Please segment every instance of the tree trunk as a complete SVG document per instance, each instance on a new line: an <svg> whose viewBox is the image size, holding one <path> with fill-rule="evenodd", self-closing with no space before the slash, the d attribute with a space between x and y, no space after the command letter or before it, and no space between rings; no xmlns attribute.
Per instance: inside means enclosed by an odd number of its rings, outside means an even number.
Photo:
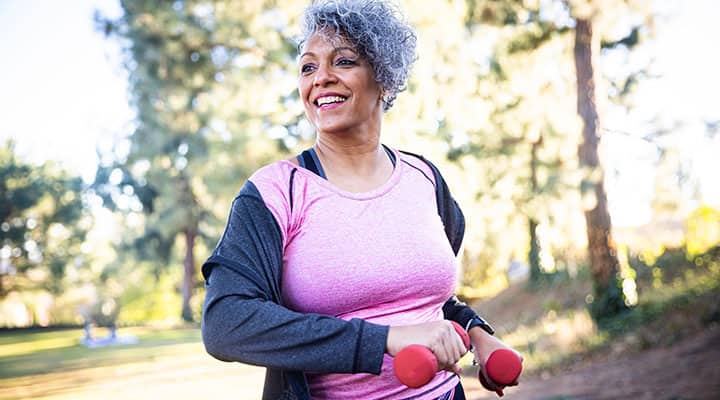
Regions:
<svg viewBox="0 0 720 400"><path fill-rule="evenodd" d="M530 284L535 284L540 281L542 274L540 267L540 255L541 247L539 238L537 234L537 229L539 222L532 216L528 218L530 246L528 257L530 276ZM538 155L537 155L539 148L542 144L542 135L536 141L532 143L531 151L530 170L531 177L530 175L531 194L536 195L538 190L537 173Z"/></svg>
<svg viewBox="0 0 720 400"><path fill-rule="evenodd" d="M532 218L528 218L530 242L530 247L528 257L530 276L530 284L536 284L541 280L542 272L540 268L540 246L539 239L537 235L537 230L538 222Z"/></svg>
<svg viewBox="0 0 720 400"><path fill-rule="evenodd" d="M595 87L593 61L593 38L592 21L588 19L578 19L576 23L574 55L577 78L577 102L578 112L583 122L583 141L579 147L579 165L586 171L581 188L583 196L594 195L595 201L594 208L585 211L590 266L595 289L594 303L591 309L596 319L611 316L627 309L618 278L619 266L612 238L612 227L607 205L607 198L604 186L604 173L599 159L598 148L600 138L599 121L595 100Z"/></svg>
<svg viewBox="0 0 720 400"><path fill-rule="evenodd" d="M186 245L186 249L184 261L184 271L182 287L182 320L189 322L194 322L193 314L190 303L194 286L195 272L194 244L197 234L196 228L187 228L184 230Z"/></svg>

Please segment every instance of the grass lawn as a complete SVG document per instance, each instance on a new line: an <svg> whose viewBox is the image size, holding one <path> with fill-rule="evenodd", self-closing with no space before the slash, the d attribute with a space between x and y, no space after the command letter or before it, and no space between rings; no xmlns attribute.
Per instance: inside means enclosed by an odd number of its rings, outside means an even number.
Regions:
<svg viewBox="0 0 720 400"><path fill-rule="evenodd" d="M122 328L117 331L119 336L131 335L138 338L137 343L89 349L79 343L84 334L80 329L0 332L0 400L21 399L146 399L169 398L175 400L206 398L259 399L264 378L264 369L233 363L223 363L208 356L201 343L199 329L176 329L162 330L146 328ZM97 334L103 335L105 330L98 330Z"/></svg>

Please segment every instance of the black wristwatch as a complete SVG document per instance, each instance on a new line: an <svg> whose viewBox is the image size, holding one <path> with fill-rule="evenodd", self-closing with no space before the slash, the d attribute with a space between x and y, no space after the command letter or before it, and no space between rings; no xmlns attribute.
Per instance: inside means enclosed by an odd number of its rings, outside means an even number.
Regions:
<svg viewBox="0 0 720 400"><path fill-rule="evenodd" d="M494 335L494 330L491 325L482 318L478 316L476 316L469 320L466 327L466 331L469 332L473 328L477 326L481 327L485 331L490 335Z"/></svg>

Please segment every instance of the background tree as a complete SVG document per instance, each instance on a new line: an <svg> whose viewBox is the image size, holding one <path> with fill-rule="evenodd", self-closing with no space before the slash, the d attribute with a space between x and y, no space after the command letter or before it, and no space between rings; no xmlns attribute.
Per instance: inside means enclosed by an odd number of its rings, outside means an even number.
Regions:
<svg viewBox="0 0 720 400"><path fill-rule="evenodd" d="M139 258L155 260L155 275L159 277L168 265L183 264L183 319L192 320L192 293L198 286L196 259L204 257L219 237L232 196L253 169L309 143L314 137L297 98L294 33L304 2L224 2L179 1L167 3L121 1L124 16L115 21L99 18L103 31L124 43L131 92L138 119L131 135L123 139L115 154L104 157L93 189L107 204L141 220L143 226L127 235ZM537 246L550 240L537 237L540 225L574 229L575 214L567 216L567 209L579 209L580 197L567 190L578 185L577 157L566 150L578 147L580 124L570 111L575 73L571 59L575 21L568 2L507 1L442 3L434 9L405 7L420 36L419 58L406 93L388 116L383 141L396 147L409 148L439 162L451 183L471 177L477 190L462 200L474 221L466 247L471 272L479 262L489 268L504 265L521 250L529 254L534 278L539 276L542 249ZM491 236L507 235L510 230L528 237L521 246L514 240L490 240ZM448 153L457 162L453 165L440 161ZM567 61L549 65L546 59Z"/></svg>
<svg viewBox="0 0 720 400"><path fill-rule="evenodd" d="M561 60L567 56L571 43L566 22L561 19L556 20L541 12L540 6L510 1L506 2L468 2L465 25L472 40L484 44L484 54L476 64L475 70L483 84L478 91L481 97L480 107L489 109L487 122L472 131L468 140L450 151L450 157L469 156L479 164L479 198L490 206L491 202L505 202L513 205L506 217L523 230L524 245L517 249L525 254L529 265L531 285L538 282L547 272L554 272L556 267L552 255L553 247L577 246L571 240L560 243L550 237L552 231L562 231L565 237L572 238L577 227L573 220L581 216L571 211L579 207L578 196L571 190L578 185L577 156L567 150L577 146L577 122L567 110L572 108L572 89L568 83L574 77L570 63L547 63L548 59Z"/></svg>
<svg viewBox="0 0 720 400"><path fill-rule="evenodd" d="M146 214L145 231L134 241L141 252L157 258L158 264L169 264L172 247L180 235L184 251L182 293L182 319L193 320L190 306L196 271L194 251L200 221L204 213L198 202L194 180L197 167L203 163L207 153L207 143L198 131L208 124L206 114L197 111L199 95L207 91L215 69L207 47L203 46L209 35L197 22L193 15L176 9L172 3L122 2L124 16L117 21L105 21L105 33L121 35L128 40L126 52L132 98L137 114L137 125L129 139L130 147L126 155L99 169L95 181L95 189L109 205Z"/></svg>
<svg viewBox="0 0 720 400"><path fill-rule="evenodd" d="M288 89L287 70L292 60L293 45L271 14L279 9L270 2L227 2L179 1L171 2L121 1L123 16L115 21L97 17L101 28L124 45L132 102L136 111L135 130L125 139L127 151L104 157L105 161L98 170L93 188L109 207L142 216L143 225L130 242L140 258L156 260L156 277L178 258L182 260L183 272L180 290L182 297L182 319L193 321L192 295L198 286L197 253L200 238L202 258L217 241L219 226L224 222L231 198L251 171L278 150L278 138L289 136L284 134L268 140L267 131L297 124L298 110L267 112L279 103L292 103L292 92Z"/></svg>
<svg viewBox="0 0 720 400"><path fill-rule="evenodd" d="M594 314L598 317L612 315L626 308L618 276L620 271L612 238L612 226L607 206L607 198L604 187L604 175L598 152L600 136L599 115L595 95L596 83L593 63L599 59L600 39L603 38L605 46L611 47L621 43L628 47L637 43L640 30L635 19L625 30L619 30L612 18L622 12L644 9L645 5L620 2L603 3L602 9L592 1L549 1L545 2L516 0L489 2L478 2L470 0L468 4L468 21L470 25L482 23L503 27L511 31L510 38L504 45L507 53L522 51L536 53L547 47L548 43L572 32L573 57L575 72L577 111L581 118L583 136L578 152L579 165L583 172L580 185L585 211L588 256L595 287ZM531 248L533 255L537 246L532 236L534 221L531 217L529 223L531 234ZM593 23L607 29L593 36ZM569 65L570 57L560 57L558 65ZM617 35L618 31L625 32L627 36ZM497 70L504 70L499 62ZM529 260L536 261L534 254ZM641 19L640 24L648 21Z"/></svg>
<svg viewBox="0 0 720 400"><path fill-rule="evenodd" d="M49 162L39 166L20 161L16 156L12 142L7 142L0 149L0 299L14 291L46 290L55 295L66 289L66 271L70 268L82 269L87 263L86 256L80 247L92 222L86 211L86 207L82 195L84 186L81 178L72 176L57 166Z"/></svg>
<svg viewBox="0 0 720 400"><path fill-rule="evenodd" d="M578 150L580 165L585 171L581 185L582 197L591 199L585 205L585 215L587 227L588 253L594 285L595 298L591 309L596 318L603 318L615 315L627 309L629 304L623 291L621 269L617 254L617 249L612 237L612 224L607 202L607 195L605 189L605 175L599 155L601 128L596 96L597 79L595 65L599 57L600 42L601 36L595 32L597 25L596 20L601 9L599 4L589 2L575 7L574 11L575 15L574 62L576 70L577 94L577 111L583 122L582 136L583 140ZM628 37L619 39L629 44L637 43L638 28L633 28Z"/></svg>

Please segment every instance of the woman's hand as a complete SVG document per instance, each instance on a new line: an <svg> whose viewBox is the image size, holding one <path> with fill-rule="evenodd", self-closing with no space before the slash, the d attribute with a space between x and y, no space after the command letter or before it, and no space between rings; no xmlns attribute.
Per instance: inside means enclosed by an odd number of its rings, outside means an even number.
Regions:
<svg viewBox="0 0 720 400"><path fill-rule="evenodd" d="M409 345L416 344L422 345L430 349L437 359L440 370L445 370L459 374L461 370L457 363L459 360L467 351L463 342L450 321L445 320L423 323L414 325L398 326L391 326L389 330L386 347L386 352L392 356L394 356L404 348Z"/></svg>
<svg viewBox="0 0 720 400"><path fill-rule="evenodd" d="M488 376L485 366L489 357L495 350L502 349L508 349L514 352L522 359L520 353L505 344L497 338L489 334L480 327L474 327L468 332L472 343L475 360L478 364L481 373L485 379L483 385L487 390L494 391L502 390L505 386L500 385L492 381ZM517 381L507 386L514 386L518 384Z"/></svg>

